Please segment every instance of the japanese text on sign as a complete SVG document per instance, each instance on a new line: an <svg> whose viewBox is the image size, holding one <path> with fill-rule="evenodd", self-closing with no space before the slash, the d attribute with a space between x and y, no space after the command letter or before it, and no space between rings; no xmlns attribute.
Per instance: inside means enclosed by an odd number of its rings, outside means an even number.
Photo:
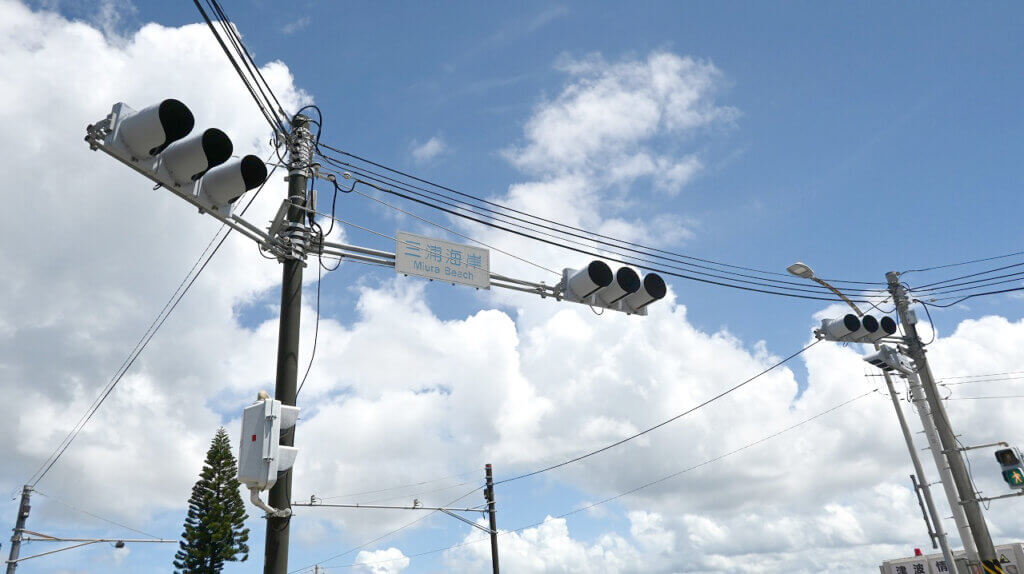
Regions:
<svg viewBox="0 0 1024 574"><path fill-rule="evenodd" d="M397 273L418 276L445 282L469 285L488 290L490 285L489 250L399 231L397 235L395 269Z"/></svg>

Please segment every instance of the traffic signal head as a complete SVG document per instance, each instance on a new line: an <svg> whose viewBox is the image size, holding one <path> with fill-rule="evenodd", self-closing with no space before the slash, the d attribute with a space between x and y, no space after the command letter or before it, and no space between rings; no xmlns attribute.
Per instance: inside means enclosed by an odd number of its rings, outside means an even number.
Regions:
<svg viewBox="0 0 1024 574"><path fill-rule="evenodd" d="M279 473L286 471L293 466L298 449L280 444L281 431L295 426L300 408L291 406L283 406L279 400L264 398L243 410L241 442L238 460L238 481L252 490L264 490L272 487L276 482Z"/></svg>
<svg viewBox="0 0 1024 574"><path fill-rule="evenodd" d="M118 125L117 135L136 158L148 158L160 153L165 147L189 134L194 127L194 117L186 105L175 99L166 99L160 103L123 118Z"/></svg>
<svg viewBox="0 0 1024 574"><path fill-rule="evenodd" d="M86 139L94 149L101 149L204 211L208 211L223 219L230 215L231 204L246 191L262 184L266 178L266 167L257 156L245 156L241 160L228 163L233 151L233 143L224 132L214 127L186 138L194 126L194 117L186 105L177 100L169 99L137 112L123 103L116 103L108 119L88 127Z"/></svg>
<svg viewBox="0 0 1024 574"><path fill-rule="evenodd" d="M267 172L265 164L259 157L252 155L247 155L239 161L232 161L211 169L203 176L199 182L198 196L211 204L214 208L223 213L229 213L230 205L244 193L261 185L267 179Z"/></svg>
<svg viewBox="0 0 1024 574"><path fill-rule="evenodd" d="M160 155L162 165L178 185L187 185L197 180L211 168L226 162L231 156L233 149L233 145L229 137L221 130L214 128L210 128L199 134L171 144Z"/></svg>
<svg viewBox="0 0 1024 574"><path fill-rule="evenodd" d="M911 374L916 371L909 360L897 350L887 345L882 345L879 351L873 354L865 356L863 360L885 371L896 371L905 374Z"/></svg>
<svg viewBox="0 0 1024 574"><path fill-rule="evenodd" d="M658 274L650 273L641 278L636 271L628 267L622 267L613 273L607 263L596 259L582 269L564 269L563 274L563 296L566 300L624 312L628 314L646 315L646 307L653 302L663 298L668 291L663 279Z"/></svg>
<svg viewBox="0 0 1024 574"><path fill-rule="evenodd" d="M1019 449L1011 448L1002 449L995 452L995 458L1000 464L1004 481L1012 488L1017 489L1024 489L1024 463Z"/></svg>
<svg viewBox="0 0 1024 574"><path fill-rule="evenodd" d="M624 298L623 303L625 307L635 313L643 309L648 305L663 298L667 293L667 287L664 280L658 275L654 273L650 273L644 276L640 289Z"/></svg>
<svg viewBox="0 0 1024 574"><path fill-rule="evenodd" d="M579 301L590 297L599 290L609 286L615 278L611 269L604 261L596 260L590 263L584 268L570 274L567 283L567 292L570 291Z"/></svg>
<svg viewBox="0 0 1024 574"><path fill-rule="evenodd" d="M607 307L616 303L633 293L639 290L641 286L641 281L639 275L633 270L627 267L623 267L618 269L615 273L614 279L611 284L598 292L598 297L603 305Z"/></svg>
<svg viewBox="0 0 1024 574"><path fill-rule="evenodd" d="M830 341L847 342L874 343L884 338L895 334L897 329L895 321L887 315L879 319L871 315L864 315L860 318L853 314L847 314L840 319L824 319L820 328L816 332L823 338Z"/></svg>

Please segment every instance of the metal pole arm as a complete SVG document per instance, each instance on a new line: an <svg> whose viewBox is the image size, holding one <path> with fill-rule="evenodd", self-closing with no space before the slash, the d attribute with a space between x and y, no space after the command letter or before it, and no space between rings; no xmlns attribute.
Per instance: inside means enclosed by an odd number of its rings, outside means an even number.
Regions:
<svg viewBox="0 0 1024 574"><path fill-rule="evenodd" d="M291 506L318 507L345 508L378 509L407 510L426 510L448 512L446 511L469 512L484 512L483 508L454 508L436 507L414 506L399 506L377 505L345 504L316 503L304 502L293 502Z"/></svg>
<svg viewBox="0 0 1024 574"><path fill-rule="evenodd" d="M16 564L23 561L48 555L81 547L99 542L99 540L93 540L50 551L45 552L13 560L5 561L9 564Z"/></svg>

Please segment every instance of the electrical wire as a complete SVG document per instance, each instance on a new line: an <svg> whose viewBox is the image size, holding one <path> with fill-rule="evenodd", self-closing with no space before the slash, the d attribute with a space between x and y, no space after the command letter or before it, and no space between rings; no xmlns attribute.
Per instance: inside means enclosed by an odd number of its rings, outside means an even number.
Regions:
<svg viewBox="0 0 1024 574"><path fill-rule="evenodd" d="M415 482L386 488L354 492L345 494L335 495L327 497L316 497L320 500L331 500L341 498L348 498L371 494L376 494L413 487L421 486L455 478L459 479L476 473L476 471L467 471L467 472L424 481Z"/></svg>
<svg viewBox="0 0 1024 574"><path fill-rule="evenodd" d="M438 189L453 193L461 197L544 222L622 244L645 249L650 251L715 265L773 276L779 276L789 278L787 274L734 265L645 246L638 243L621 240L577 227L534 215L476 196L417 177L326 144L321 144L322 147L351 158ZM830 282L835 283L870 285L883 285L879 282L852 281L837 279L825 279ZM350 167L351 163L335 160Z"/></svg>
<svg viewBox="0 0 1024 574"><path fill-rule="evenodd" d="M187 293L231 233L234 230L223 223L176 289L123 362L97 397L64 439L26 483L34 487L47 474L73 442L116 387ZM248 210L271 177L277 166L271 170L264 182L257 188L241 212L242 216ZM219 235L220 239L212 250L210 248ZM226 227L227 231L221 236Z"/></svg>
<svg viewBox="0 0 1024 574"><path fill-rule="evenodd" d="M517 260L558 276L562 275L554 270L537 263L471 237L434 222L367 194L362 193L357 190L353 189L353 193L374 201L389 208L414 218L418 220L488 248L513 258ZM371 184L367 184L360 180L356 180L372 187L376 187Z"/></svg>
<svg viewBox="0 0 1024 574"><path fill-rule="evenodd" d="M500 531L497 536L504 536L542 525L551 518L560 519L600 506L661 483L708 465L768 441L842 408L852 403L875 393L880 389L876 388L802 420L772 434L728 452L709 459L676 472L658 478L631 489L552 517L547 517L542 521L530 524L513 529ZM338 566L334 568L347 568L361 566L371 566L391 562L398 560L418 557L437 553L489 540L488 536L440 548L418 553L410 554L398 559L393 559L370 562L361 562Z"/></svg>
<svg viewBox="0 0 1024 574"><path fill-rule="evenodd" d="M1001 376L1014 375L1024 375L1024 371L1011 371L1009 372L1005 372L985 374L964 375L960 376L946 377L941 378L944 381L948 380L961 379L986 378Z"/></svg>
<svg viewBox="0 0 1024 574"><path fill-rule="evenodd" d="M727 389L691 408L670 418L615 442L561 462L532 471L494 482L495 486L533 476L577 462L621 445L651 432L700 409L724 397L761 377L803 353L820 342L820 338L785 358L780 360L747 379Z"/></svg>
<svg viewBox="0 0 1024 574"><path fill-rule="evenodd" d="M102 521L136 533L141 534L154 539L160 540L162 538L152 534L123 524L103 517L75 506L43 492L37 489L33 489L33 492L72 510Z"/></svg>
<svg viewBox="0 0 1024 574"><path fill-rule="evenodd" d="M356 179L357 182L382 192L397 196L455 216L474 221L480 224L571 251L627 265L631 265L644 270L695 281L749 291L811 300L838 301L842 300L834 296L816 296L750 287L703 278L625 260L563 244L550 240L534 236L452 210L431 203L361 179ZM854 302L869 304L869 302L855 299Z"/></svg>
<svg viewBox="0 0 1024 574"><path fill-rule="evenodd" d="M972 294L962 297L947 297L934 299L927 304L937 308L947 308L952 307L962 302L976 297L1014 292L1024 291L1024 287L1019 287L1015 288L1005 289ZM935 302L939 301L949 300L951 299L956 299L952 302L947 304L939 304Z"/></svg>
<svg viewBox="0 0 1024 574"><path fill-rule="evenodd" d="M207 0L212 3L229 33L234 39L234 43L237 49L247 62L247 66L254 75L262 83L273 102L276 106L276 112L287 121L288 115L279 101L246 47L237 30L223 9L218 0ZM320 108L316 108L318 112Z"/></svg>
<svg viewBox="0 0 1024 574"><path fill-rule="evenodd" d="M635 258L641 261L656 264L660 264L653 260L622 252L626 251L687 266L665 265L671 268L692 273L741 283L782 288L813 293L832 293L827 287L801 282L774 279L720 269L650 252L636 249L619 243L630 243L618 240L611 242L537 223L518 217L508 215L486 207L471 206L490 213L482 213L471 208L460 202L444 201L450 197L416 186L411 186L393 178L381 176L370 170L362 171L348 163L340 162L352 173L385 186L389 185L430 202L436 201L440 204L478 216L491 219L503 224L557 240L592 249L604 249L621 256ZM565 235L589 241L592 245L546 232L540 229L546 229ZM433 196L443 198L438 200L413 190L421 190ZM723 275L697 270L702 269L729 274ZM515 222L517 221L541 228L527 227ZM781 285L793 285L799 287L778 287ZM743 277L756 280L739 279L735 277ZM368 175L366 172L379 176ZM327 158L330 163L335 163Z"/></svg>
<svg viewBox="0 0 1024 574"><path fill-rule="evenodd" d="M218 0L206 0L208 6L212 8L219 18L221 25L254 82L262 97L279 121L282 117L286 123L289 119L283 108L259 69L238 33L237 29L233 24L224 11Z"/></svg>
<svg viewBox="0 0 1024 574"><path fill-rule="evenodd" d="M1019 251L1002 255L975 259L954 263L917 269L912 269L901 272L900 275L905 275L910 273L923 272L972 264L1011 257L1019 255L1024 255L1024 251Z"/></svg>
<svg viewBox="0 0 1024 574"><path fill-rule="evenodd" d="M999 396L991 396L969 397L948 397L944 400L975 400L998 399L1009 399L1024 398L1024 395L1003 395Z"/></svg>
<svg viewBox="0 0 1024 574"><path fill-rule="evenodd" d="M959 283L955 283L935 288L925 290L919 289L915 290L914 294L918 296L923 296L934 297L946 294L975 290L1003 284L1024 281L1024 272L1017 272L1015 273L1002 275L978 280ZM953 288L969 284L976 284L967 287Z"/></svg>
<svg viewBox="0 0 1024 574"><path fill-rule="evenodd" d="M999 378L975 380L958 381L949 383L941 382L937 383L943 386L954 386L968 384L975 384L986 383L1003 382L1024 380L1024 377L1006 377L1004 378Z"/></svg>
<svg viewBox="0 0 1024 574"><path fill-rule="evenodd" d="M207 13L198 0L193 0L194 4L199 11L211 31L235 70L271 128L277 133L286 134L287 131L280 119L268 111L266 104L258 95L239 65L235 58L217 30Z"/></svg>
<svg viewBox="0 0 1024 574"><path fill-rule="evenodd" d="M289 572L288 574L297 574L300 572L307 571L315 566L341 557L366 547L378 541L389 537L426 519L438 512L436 509L431 511L426 511L422 516L399 527L389 531L373 539L353 547L343 552L304 567ZM443 506L449 506L459 501L480 490L480 485L458 497L444 504Z"/></svg>
<svg viewBox="0 0 1024 574"><path fill-rule="evenodd" d="M816 294L827 294L831 296L832 291L823 286L801 282L783 281L758 277L746 274L724 271L733 275L758 279L753 281L699 270L704 269L719 270L709 267L645 252L573 233L567 234L598 244L593 245L528 227L467 208L459 204L440 200L435 200L401 185L395 185L395 187L417 197L424 198L429 205L436 201L443 205L481 217L489 218L503 224L543 236L589 249L602 249L619 256L635 259L640 262L658 265L660 262L644 257L639 257L622 251L627 251L679 263L688 267L669 264L664 264L668 268L695 274L739 283L785 289ZM379 179L367 176L356 169L350 172L365 177L374 182L388 185ZM800 287L789 287L783 285L796 285ZM514 217L512 219L522 220Z"/></svg>

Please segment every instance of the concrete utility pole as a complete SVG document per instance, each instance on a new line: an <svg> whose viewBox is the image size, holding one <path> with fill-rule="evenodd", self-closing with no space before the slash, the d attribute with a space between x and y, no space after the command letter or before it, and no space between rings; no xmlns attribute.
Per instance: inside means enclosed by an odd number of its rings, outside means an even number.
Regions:
<svg viewBox="0 0 1024 574"><path fill-rule="evenodd" d="M984 516L975 494L961 451L958 447L955 435L937 390L934 379L927 361L925 349L916 329L917 318L915 313L909 308L911 302L906 290L900 283L898 272L890 272L886 275L891 293L905 331L908 353L915 363L925 397L929 405L934 422L938 432L942 450L945 455L969 525L985 572L1000 574L1004 572L999 563Z"/></svg>
<svg viewBox="0 0 1024 574"><path fill-rule="evenodd" d="M917 410L937 468L940 475L940 480L950 505L953 518L958 530L969 563L979 564L979 557L976 545L963 506L959 504L959 497L949 463L944 453L932 413L921 384L919 376L909 376L911 398Z"/></svg>
<svg viewBox="0 0 1024 574"><path fill-rule="evenodd" d="M921 482L915 485L915 489L922 493L931 521L929 532L933 539L937 539L946 563L951 574L959 574L943 528L941 518L935 506L931 491L904 415L896 393L890 372L882 370L883 375L917 478ZM863 317L864 313L855 303L839 290L824 280L817 277L809 266L801 262L797 262L786 270L796 276L811 280L829 289L852 308L858 317ZM876 351L880 351L881 347L876 341L873 346ZM950 498L950 506L956 506L954 498ZM953 508L956 516L957 508Z"/></svg>
<svg viewBox="0 0 1024 574"><path fill-rule="evenodd" d="M296 405L302 281L305 251L309 241L309 231L305 221L305 211L300 207L307 204L306 190L313 153L313 138L309 128L309 118L297 114L292 121L293 130L288 139L289 153L289 200L293 205L289 208L284 235L291 239L292 251L284 257L283 265L280 320L275 393L275 398L285 405L292 406ZM290 522L290 517L268 517L266 530L264 574L287 574ZM288 470L275 484L270 491L268 504L277 509L291 509L292 471ZM282 433L280 445L294 446L295 425Z"/></svg>
<svg viewBox="0 0 1024 574"><path fill-rule="evenodd" d="M17 567L20 553L20 547L26 522L30 512L30 497L32 489L31 485L24 485L22 492L16 524L11 539L11 546L6 570L6 574L14 574Z"/></svg>
<svg viewBox="0 0 1024 574"><path fill-rule="evenodd" d="M492 471L492 467L489 463L485 465L486 486L484 493L488 508L493 574L499 574L499 564L496 519L496 512Z"/></svg>

